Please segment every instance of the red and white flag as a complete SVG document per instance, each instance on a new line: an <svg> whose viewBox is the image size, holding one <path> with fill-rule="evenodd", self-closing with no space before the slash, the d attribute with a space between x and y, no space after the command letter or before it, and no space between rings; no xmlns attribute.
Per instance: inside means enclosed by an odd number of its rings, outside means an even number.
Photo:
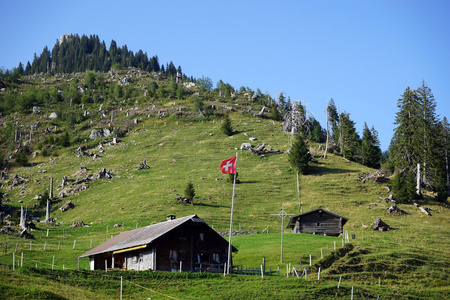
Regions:
<svg viewBox="0 0 450 300"><path fill-rule="evenodd" d="M234 174L236 171L236 156L222 161L221 161L220 165L220 169L222 173L227 174Z"/></svg>

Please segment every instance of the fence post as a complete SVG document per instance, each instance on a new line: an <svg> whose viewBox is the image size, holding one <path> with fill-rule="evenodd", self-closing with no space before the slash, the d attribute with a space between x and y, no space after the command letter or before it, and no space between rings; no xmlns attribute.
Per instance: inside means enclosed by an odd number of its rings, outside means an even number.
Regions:
<svg viewBox="0 0 450 300"><path fill-rule="evenodd" d="M263 266L262 271L264 276L265 270L265 265L266 265L265 261L265 257L263 257L263 263L262 268Z"/></svg>

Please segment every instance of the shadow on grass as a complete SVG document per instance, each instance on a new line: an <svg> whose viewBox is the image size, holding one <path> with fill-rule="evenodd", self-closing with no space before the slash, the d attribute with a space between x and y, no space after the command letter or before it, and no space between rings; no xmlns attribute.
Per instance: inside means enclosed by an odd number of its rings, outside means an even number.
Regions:
<svg viewBox="0 0 450 300"><path fill-rule="evenodd" d="M228 208L231 206L221 205L211 204L207 204L203 202L200 202L193 205L198 206L204 206L208 207L221 208Z"/></svg>
<svg viewBox="0 0 450 300"><path fill-rule="evenodd" d="M320 166L313 165L315 166L311 166L309 171L308 174L313 175L335 174L350 173L356 173L360 171L356 170L353 170L337 168L331 168Z"/></svg>

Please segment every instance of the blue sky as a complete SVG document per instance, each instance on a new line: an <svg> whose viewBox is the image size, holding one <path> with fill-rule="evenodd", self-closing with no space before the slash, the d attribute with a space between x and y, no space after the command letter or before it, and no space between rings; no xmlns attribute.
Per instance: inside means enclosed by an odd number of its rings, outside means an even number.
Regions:
<svg viewBox="0 0 450 300"><path fill-rule="evenodd" d="M393 134L397 100L408 86L415 89L425 80L435 96L438 115L450 118L450 1L383 0L373 1L172 1L12 1L0 0L0 37L0 67L10 69L33 59L34 52L39 55L46 45L51 49L62 34L97 35L109 45L113 38L119 46L126 44L134 53L140 49L147 52L149 56L158 55L161 64L172 61L188 75L196 77L207 76L215 83L221 79L237 88L243 86L270 92L272 97L282 92L292 100L301 101L308 106L311 113L324 127L326 120L324 112L328 101L333 98L338 108L349 113L360 135L365 122L378 131L382 149L387 149Z"/></svg>

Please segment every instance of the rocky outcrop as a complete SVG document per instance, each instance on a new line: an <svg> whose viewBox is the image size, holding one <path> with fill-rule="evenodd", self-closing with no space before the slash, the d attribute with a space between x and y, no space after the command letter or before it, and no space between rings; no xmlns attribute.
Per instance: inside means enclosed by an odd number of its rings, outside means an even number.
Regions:
<svg viewBox="0 0 450 300"><path fill-rule="evenodd" d="M108 129L107 128L101 129L101 128L99 129L93 129L90 134L89 137L91 139L96 139L104 137L108 137L111 136L112 132Z"/></svg>

